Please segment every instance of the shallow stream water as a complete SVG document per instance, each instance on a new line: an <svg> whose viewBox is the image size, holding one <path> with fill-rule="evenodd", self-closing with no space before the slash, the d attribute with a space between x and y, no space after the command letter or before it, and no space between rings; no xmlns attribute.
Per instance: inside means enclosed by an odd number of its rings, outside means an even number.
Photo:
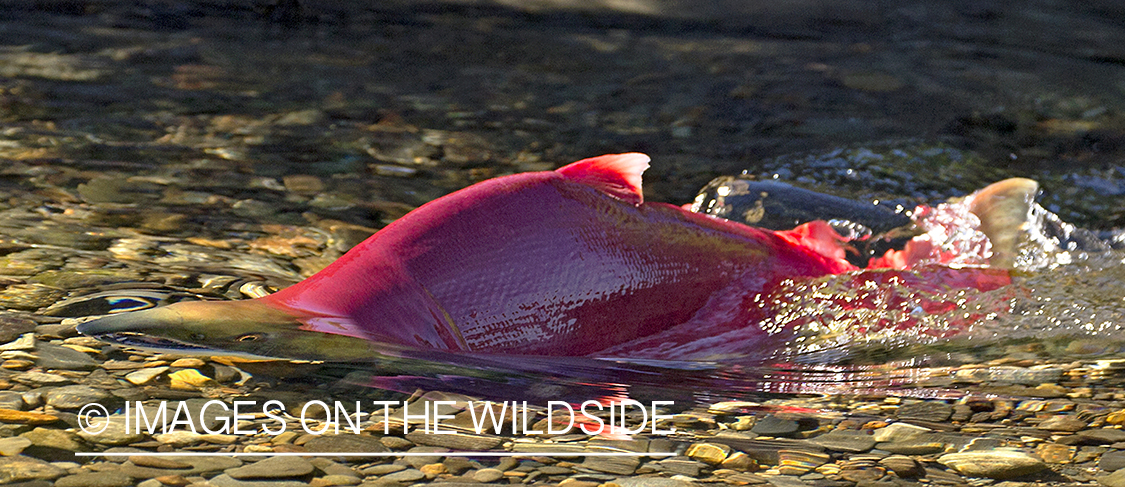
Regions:
<svg viewBox="0 0 1125 487"><path fill-rule="evenodd" d="M1043 211L1120 247L1125 213L1125 12L1112 2L1041 1L1017 9L996 2L942 2L837 11L827 2L812 2L817 8L734 11L722 21L683 14L673 2L657 13L517 9L414 2L342 5L309 2L279 9L266 3L0 2L0 171L0 343L10 343L33 331L37 341L76 347L99 363L160 361L73 336L74 318L197 298L245 299L289 285L319 270L379 228L425 202L486 178L545 169L603 153L642 151L654 158L645 178L645 199L685 205L714 176L735 175L783 181L846 198L908 207L941 202L1010 176L1039 180ZM468 393L500 383L547 398L570 386L586 393L686 397L684 407L722 400L821 397L819 407L857 397L971 398L984 396L1087 399L1106 411L1121 407L1122 326L1125 322L1125 258L1119 250L1062 249L1016 273L1016 287L986 292L950 290L923 299L958 303L957 309L925 317L936 328L974 313L972 329L951 339L931 340L872 324L911 316L913 291L884 286L881 298L898 304L866 309L833 305L849 298L850 275L794 284L779 293L782 314L875 330L860 337L816 329L788 355L758 365L551 363L488 366L472 364L460 374L425 361L391 364L376 379L349 369L287 383L319 388L324 376L408 392L415 386ZM5 352L2 378L47 368L16 347ZM17 393L48 391L49 385L4 380ZM286 375L290 370L245 367L256 375ZM226 366L208 365L211 376Z"/></svg>

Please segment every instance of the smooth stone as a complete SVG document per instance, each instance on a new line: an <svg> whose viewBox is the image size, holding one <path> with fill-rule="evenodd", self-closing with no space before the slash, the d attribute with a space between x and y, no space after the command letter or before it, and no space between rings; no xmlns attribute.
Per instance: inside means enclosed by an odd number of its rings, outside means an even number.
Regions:
<svg viewBox="0 0 1125 487"><path fill-rule="evenodd" d="M868 451L872 449L876 443L872 436L864 432L852 430L834 430L823 435L809 439L809 442L830 450L855 453Z"/></svg>
<svg viewBox="0 0 1125 487"><path fill-rule="evenodd" d="M1098 467L1109 472L1120 470L1125 467L1125 451L1119 450L1104 453L1098 460Z"/></svg>
<svg viewBox="0 0 1125 487"><path fill-rule="evenodd" d="M301 457L270 457L260 461L224 471L230 477L240 480L262 478L267 479L301 477L312 473L316 467Z"/></svg>
<svg viewBox="0 0 1125 487"><path fill-rule="evenodd" d="M325 475L325 476L313 479L310 483L310 487L323 487L342 486L359 485L363 481L357 477L346 475L337 475Z"/></svg>
<svg viewBox="0 0 1125 487"><path fill-rule="evenodd" d="M26 334L33 332L38 324L33 320L18 316L8 315L0 316L0 343L6 344L19 339ZM0 345L0 350L7 350L7 349ZM32 343L34 343L34 335L32 334Z"/></svg>
<svg viewBox="0 0 1125 487"><path fill-rule="evenodd" d="M130 461L122 464L120 471L125 474L138 479L147 479L170 475L181 475L185 476L204 475L215 472L219 472L242 465L244 463L237 458L225 457L162 457L163 459L176 461L191 465L191 468L183 469L170 469L139 466Z"/></svg>
<svg viewBox="0 0 1125 487"><path fill-rule="evenodd" d="M1092 440L1101 444L1107 444L1125 441L1125 430L1110 428L1102 428L1100 429L1092 429L1080 431L1074 435L1082 438Z"/></svg>
<svg viewBox="0 0 1125 487"><path fill-rule="evenodd" d="M379 465L375 465L362 470L363 475L380 476L395 472L401 471L406 469L407 466L395 464L383 464Z"/></svg>
<svg viewBox="0 0 1125 487"><path fill-rule="evenodd" d="M18 455L26 448L32 445L32 440L22 437L9 437L7 438L0 438L0 456L8 457Z"/></svg>
<svg viewBox="0 0 1125 487"><path fill-rule="evenodd" d="M428 464L441 462L444 457L440 454L450 451L446 448L427 446L418 446L407 451L413 454L424 453L430 453L434 454L433 456L425 455L404 457L403 461L416 469Z"/></svg>
<svg viewBox="0 0 1125 487"><path fill-rule="evenodd" d="M61 386L74 384L74 380L60 375L32 371L21 373L16 375L11 379L14 381L36 386Z"/></svg>
<svg viewBox="0 0 1125 487"><path fill-rule="evenodd" d="M89 442L103 445L116 446L125 445L139 441L144 438L144 435L136 431L132 424L127 427L125 415L112 415L108 417L108 425L104 424L105 418L92 418L91 423L91 430L103 429L95 434L84 431L80 429L77 435ZM135 416L129 419L136 419Z"/></svg>
<svg viewBox="0 0 1125 487"><path fill-rule="evenodd" d="M0 409L19 411L23 409L25 402L23 399L23 395L17 392L4 391L0 391Z"/></svg>
<svg viewBox="0 0 1125 487"><path fill-rule="evenodd" d="M472 476L473 480L484 483L493 482L499 480L504 476L502 471L494 468L485 468L473 472Z"/></svg>
<svg viewBox="0 0 1125 487"><path fill-rule="evenodd" d="M102 471L100 472L84 473L62 477L55 481L55 487L125 487L134 485L133 478L116 471Z"/></svg>
<svg viewBox="0 0 1125 487"><path fill-rule="evenodd" d="M77 440L77 434L62 430L38 427L22 434L20 436L31 441L34 447L49 448L74 452L80 451L84 449L82 445Z"/></svg>
<svg viewBox="0 0 1125 487"><path fill-rule="evenodd" d="M873 431L872 437L877 443L890 442L898 442L908 440L931 431L930 429L906 423L893 423L881 428L877 429Z"/></svg>
<svg viewBox="0 0 1125 487"><path fill-rule="evenodd" d="M1043 421L1036 426L1040 429L1050 431L1076 432L1088 427L1086 422L1076 418L1068 416L1056 416Z"/></svg>
<svg viewBox="0 0 1125 487"><path fill-rule="evenodd" d="M1038 472L1047 468L1046 464L1039 459L1020 451L1006 450L991 450L989 451L974 451L948 454L937 458L938 462L949 467L966 476L999 479L1009 479Z"/></svg>
<svg viewBox="0 0 1125 487"><path fill-rule="evenodd" d="M953 415L953 408L951 405L935 401L927 401L902 405L896 412L896 417L900 420L916 420L934 422L942 422L947 420Z"/></svg>
<svg viewBox="0 0 1125 487"><path fill-rule="evenodd" d="M659 461L657 464L663 471L673 474L685 475L691 477L698 477L702 469L708 465L698 461L672 458Z"/></svg>
<svg viewBox="0 0 1125 487"><path fill-rule="evenodd" d="M634 473L636 469L640 464L640 458L632 456L612 457L587 457L581 465L586 468L602 472L618 475L630 475Z"/></svg>
<svg viewBox="0 0 1125 487"><path fill-rule="evenodd" d="M42 479L47 480L52 480L67 474L66 470L41 460L22 455L0 457L0 483L7 483Z"/></svg>
<svg viewBox="0 0 1125 487"><path fill-rule="evenodd" d="M58 421L58 417L53 415L33 412L8 409L0 409L0 423L13 424L23 424L34 425L49 424Z"/></svg>
<svg viewBox="0 0 1125 487"><path fill-rule="evenodd" d="M892 455L882 459L878 463L885 468L893 472L900 478L905 478L916 477L921 475L925 472L917 461L910 457L902 455Z"/></svg>
<svg viewBox="0 0 1125 487"><path fill-rule="evenodd" d="M778 418L773 415L768 415L757 421L750 431L758 435L779 437L790 436L798 431L799 425L796 421Z"/></svg>
<svg viewBox="0 0 1125 487"><path fill-rule="evenodd" d="M685 454L692 459L715 465L723 462L731 452L731 448L727 445L710 443L695 443L690 445Z"/></svg>
<svg viewBox="0 0 1125 487"><path fill-rule="evenodd" d="M195 368L204 367L206 364L206 362L202 360L197 358L190 357L188 358L183 358L176 360L170 364L171 367L186 368Z"/></svg>
<svg viewBox="0 0 1125 487"><path fill-rule="evenodd" d="M170 368L167 366L157 366L159 367L143 368L130 373L125 376L126 380L135 385L142 385L146 384L165 372Z"/></svg>
<svg viewBox="0 0 1125 487"><path fill-rule="evenodd" d="M385 436L380 438L381 443L388 448L395 450L404 450L416 446L413 442L397 436Z"/></svg>
<svg viewBox="0 0 1125 487"><path fill-rule="evenodd" d="M368 452L373 453L390 452L388 448L383 445L377 437L365 435L345 434L331 435L319 436L308 441L302 445L310 452L329 453Z"/></svg>
<svg viewBox="0 0 1125 487"><path fill-rule="evenodd" d="M104 390L94 388L84 385L72 385L52 389L46 392L45 396L47 404L59 409L78 409L88 404L104 401L111 398L111 394Z"/></svg>
<svg viewBox="0 0 1125 487"><path fill-rule="evenodd" d="M425 474L419 470L412 468L388 474L380 478L379 480L395 482L415 482L426 478Z"/></svg>
<svg viewBox="0 0 1125 487"><path fill-rule="evenodd" d="M692 487L693 483L683 480L671 478L651 477L626 477L617 479L612 482L622 487Z"/></svg>
<svg viewBox="0 0 1125 487"><path fill-rule="evenodd" d="M89 371L98 368L99 364L87 354L69 348L41 342L37 344L35 353L37 357L36 364L40 367L44 369Z"/></svg>
<svg viewBox="0 0 1125 487"><path fill-rule="evenodd" d="M1098 483L1106 487L1125 487L1125 470L1118 470L1108 475L1102 476L1096 478Z"/></svg>
<svg viewBox="0 0 1125 487"><path fill-rule="evenodd" d="M222 474L207 480L212 487L307 487L310 485L305 482L289 480L255 480L247 481L235 479L227 474Z"/></svg>
<svg viewBox="0 0 1125 487"><path fill-rule="evenodd" d="M468 434L457 432L450 434L428 434L414 430L406 435L406 439L416 444L468 451L485 451L499 446L504 440L500 437Z"/></svg>

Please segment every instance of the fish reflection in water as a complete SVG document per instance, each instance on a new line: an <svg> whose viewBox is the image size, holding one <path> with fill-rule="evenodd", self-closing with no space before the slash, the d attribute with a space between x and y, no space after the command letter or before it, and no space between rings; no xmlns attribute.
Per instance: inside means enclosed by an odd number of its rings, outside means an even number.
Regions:
<svg viewBox="0 0 1125 487"><path fill-rule="evenodd" d="M1050 332L1052 339L1065 339L1077 333L1106 338L1121 321L1120 279L1108 279L1118 298L1085 303L1092 321L1071 326L1042 326L1043 307L1034 302L1052 302L1050 285L1028 286L1039 276L1081 269L1082 276L1121 273L1120 257L1109 245L1053 219L1051 214L1029 204L1025 196L994 199L973 195L963 200L913 210L904 233L864 215L830 214L836 229L853 230L852 241L909 236L905 249L870 255L873 269L816 276L804 272L765 287L755 296L748 316L768 316L757 323L764 335L754 341L728 342L720 335L690 338L693 354L661 356L655 353L618 353L613 346L597 353L504 355L503 349L483 353L387 345L347 379L397 391L419 387L494 396L523 396L537 390L546 398L575 395L579 390L626 392L633 397L647 389L667 393L731 395L743 392L856 392L871 387L887 389L919 380L915 373L888 372L908 359L918 366L962 354L980 342L993 346ZM126 345L195 351L205 349L185 341L137 334L162 330L128 328L137 326L139 314L132 318L95 321L78 329ZM737 193L712 184L691 209L723 212ZM763 220L768 208L759 200L753 210L725 212ZM278 356L318 349L308 342L276 351ZM292 318L280 311L274 316L252 318L255 323ZM633 189L618 197L639 199L639 171ZM346 322L319 321L316 326L348 326ZM709 188L727 201L707 200ZM1009 267L1015 273L1016 285L1008 285ZM642 339L637 350L658 350L664 345L649 349ZM1107 256L1111 264L1090 266ZM225 307L238 315L239 306ZM986 265L1004 269L991 273ZM769 313L754 313L755 306Z"/></svg>

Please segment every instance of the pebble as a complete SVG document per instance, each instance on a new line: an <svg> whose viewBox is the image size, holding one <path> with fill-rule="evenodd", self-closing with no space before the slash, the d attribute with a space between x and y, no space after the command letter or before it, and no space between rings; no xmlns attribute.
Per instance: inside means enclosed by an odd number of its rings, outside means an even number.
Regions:
<svg viewBox="0 0 1125 487"><path fill-rule="evenodd" d="M945 403L932 401L926 401L903 405L897 410L895 415L898 419L903 421L916 420L931 422L943 422L949 419L953 413L953 407Z"/></svg>
<svg viewBox="0 0 1125 487"><path fill-rule="evenodd" d="M0 457L0 483L9 483L33 480L53 480L68 473L63 469L41 460L21 455Z"/></svg>
<svg viewBox="0 0 1125 487"><path fill-rule="evenodd" d="M314 471L314 466L306 460L300 457L279 457L268 457L262 460L239 467L229 469L224 472L232 478L241 480L250 479L266 479L299 477L307 475Z"/></svg>
<svg viewBox="0 0 1125 487"><path fill-rule="evenodd" d="M426 478L426 474L420 471L421 470L411 468L385 475L380 478L380 480L395 482L415 482Z"/></svg>
<svg viewBox="0 0 1125 487"><path fill-rule="evenodd" d="M974 477L983 477L995 479L1009 479L1038 472L1047 468L1046 464L1039 459L1021 451L1001 450L993 450L991 451L973 451L947 454L937 458L938 462L951 468L964 475Z"/></svg>
<svg viewBox="0 0 1125 487"><path fill-rule="evenodd" d="M405 439L416 444L446 448L455 450L478 451L490 450L502 444L503 438L495 436L478 435L455 432L451 434L427 434L423 432L414 431L407 434Z"/></svg>
<svg viewBox="0 0 1125 487"><path fill-rule="evenodd" d="M622 487L693 487L694 483L684 480L671 478L649 477L628 477L615 479L612 483Z"/></svg>
<svg viewBox="0 0 1125 487"><path fill-rule="evenodd" d="M102 445L113 446L127 445L141 440L145 436L137 431L134 425L127 425L125 415L112 415L108 417L108 425L104 423L107 419L103 418L92 418L90 432L79 429L78 435L86 441Z"/></svg>
<svg viewBox="0 0 1125 487"><path fill-rule="evenodd" d="M8 457L18 455L27 447L32 445L32 440L22 437L9 437L7 438L0 438L0 456Z"/></svg>
<svg viewBox="0 0 1125 487"><path fill-rule="evenodd" d="M248 481L235 479L226 474L221 474L206 481L213 487L308 487L309 484L301 481L283 480L250 480Z"/></svg>
<svg viewBox="0 0 1125 487"><path fill-rule="evenodd" d="M310 452L323 452L327 453L350 452L370 452L374 453L390 451L378 438L366 435L344 434L330 435L315 437L302 445Z"/></svg>
<svg viewBox="0 0 1125 487"><path fill-rule="evenodd" d="M1087 427L1087 423L1079 419L1069 416L1058 416L1047 419L1036 426L1040 429L1050 431L1075 432L1079 431Z"/></svg>
<svg viewBox="0 0 1125 487"><path fill-rule="evenodd" d="M110 393L101 389L97 389L84 385L73 385L55 388L48 390L45 395L47 404L58 409L78 409L90 403L99 403L108 399L111 397Z"/></svg>
<svg viewBox="0 0 1125 487"><path fill-rule="evenodd" d="M63 430L39 427L19 435L31 441L33 446L43 448L47 448L75 452L84 450L84 448L78 440L78 436L74 433Z"/></svg>
<svg viewBox="0 0 1125 487"><path fill-rule="evenodd" d="M126 380L135 385L143 385L148 383L170 369L168 366L157 366L159 367L142 368L130 373L125 376Z"/></svg>
<svg viewBox="0 0 1125 487"><path fill-rule="evenodd" d="M1101 455L1098 461L1098 467L1108 472L1113 472L1125 468L1125 451L1119 450L1114 450Z"/></svg>
<svg viewBox="0 0 1125 487"><path fill-rule="evenodd" d="M170 386L173 390L196 391L206 387L217 387L218 383L213 379L204 375L196 369L184 369L170 373L168 376L170 380Z"/></svg>
<svg viewBox="0 0 1125 487"><path fill-rule="evenodd" d="M731 448L725 444L703 443L693 443L686 451L685 455L693 459L714 465L722 463L731 452Z"/></svg>
<svg viewBox="0 0 1125 487"><path fill-rule="evenodd" d="M848 452L864 452L869 450L874 447L876 443L873 436L860 431L850 430L834 430L826 434L815 437L809 440L812 443L830 450Z"/></svg>
<svg viewBox="0 0 1125 487"><path fill-rule="evenodd" d="M632 475L640 464L640 458L633 456L618 456L612 457L598 456L596 457L587 457L581 465L586 468L602 472L619 475Z"/></svg>
<svg viewBox="0 0 1125 487"><path fill-rule="evenodd" d="M0 423L37 425L48 424L56 422L59 418L53 415L26 411L22 411L10 409L0 409Z"/></svg>
<svg viewBox="0 0 1125 487"><path fill-rule="evenodd" d="M792 420L778 418L772 415L769 415L757 421L755 425L749 430L753 433L764 436L785 437L790 436L798 431L799 426L797 422Z"/></svg>
<svg viewBox="0 0 1125 487"><path fill-rule="evenodd" d="M1125 487L1125 470L1118 470L1110 474L1097 477L1097 482L1106 487Z"/></svg>
<svg viewBox="0 0 1125 487"><path fill-rule="evenodd" d="M119 472L111 471L84 473L62 477L55 481L55 487L125 487L135 485L132 478Z"/></svg>
<svg viewBox="0 0 1125 487"><path fill-rule="evenodd" d="M484 483L494 482L502 478L504 473L500 470L493 468L485 468L473 472L472 478L476 481Z"/></svg>
<svg viewBox="0 0 1125 487"><path fill-rule="evenodd" d="M35 361L37 366L49 370L71 370L88 371L98 368L98 363L89 355L85 353L76 351L66 347L41 342L36 345L35 355L37 356Z"/></svg>

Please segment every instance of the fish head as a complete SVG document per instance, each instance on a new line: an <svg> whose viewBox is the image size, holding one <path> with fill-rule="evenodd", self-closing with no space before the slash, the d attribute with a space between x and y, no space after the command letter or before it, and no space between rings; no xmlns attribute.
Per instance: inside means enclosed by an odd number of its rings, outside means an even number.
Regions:
<svg viewBox="0 0 1125 487"><path fill-rule="evenodd" d="M325 361L343 361L370 360L378 355L369 341L361 338L313 330L304 323L310 318L271 306L259 300L240 301L190 301L139 311L111 315L80 324L76 329L82 334L112 343L135 348L184 355L210 356L214 355Z"/></svg>

